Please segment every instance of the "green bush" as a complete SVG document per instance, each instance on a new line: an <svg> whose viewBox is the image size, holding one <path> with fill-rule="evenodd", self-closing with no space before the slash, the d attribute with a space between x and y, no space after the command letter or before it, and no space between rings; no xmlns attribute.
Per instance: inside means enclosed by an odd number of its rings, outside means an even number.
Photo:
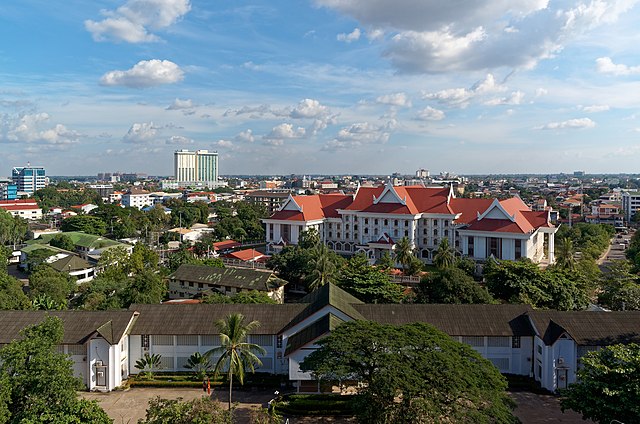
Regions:
<svg viewBox="0 0 640 424"><path fill-rule="evenodd" d="M295 415L353 415L354 411L353 404L354 396L328 394L324 395L320 394L306 395L295 394L293 395L288 395L278 399L273 405L276 411L280 413Z"/></svg>

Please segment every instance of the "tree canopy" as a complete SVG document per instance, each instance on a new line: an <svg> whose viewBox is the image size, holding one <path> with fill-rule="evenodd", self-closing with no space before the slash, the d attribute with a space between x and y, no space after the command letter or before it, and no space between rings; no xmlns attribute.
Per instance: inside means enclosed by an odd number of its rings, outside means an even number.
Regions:
<svg viewBox="0 0 640 424"><path fill-rule="evenodd" d="M384 271L370 265L367 258L362 254L358 254L351 257L346 264L341 270L336 282L338 286L356 297L366 303L399 303L404 298L401 286L392 282L390 276Z"/></svg>
<svg viewBox="0 0 640 424"><path fill-rule="evenodd" d="M461 269L454 267L450 267L431 273L421 280L418 290L416 302L421 303L468 304L485 304L494 303L495 301L488 291Z"/></svg>
<svg viewBox="0 0 640 424"><path fill-rule="evenodd" d="M56 352L56 346L62 342L63 332L62 320L54 317L47 317L42 323L22 329L21 338L0 349L0 424L37 423L49 423L53 424L64 423L74 424L87 423L105 424L113 422L96 402L78 398L77 391L81 386L81 382L73 376L72 362L67 355Z"/></svg>
<svg viewBox="0 0 640 424"><path fill-rule="evenodd" d="M597 351L589 352L581 358L582 366L577 373L577 382L571 385L562 393L563 397L561 401L562 409L571 409L582 414L583 419L590 419L603 424L608 424L612 422L635 423L640 423L640 368L640 345L634 344L609 346Z"/></svg>
<svg viewBox="0 0 640 424"><path fill-rule="evenodd" d="M303 371L311 372L318 377L329 381L356 380L364 383L357 396L356 409L360 423L377 423L456 422L479 422L512 423L517 422L511 413L511 402L506 393L507 384L505 379L492 364L471 348L455 341L432 326L420 323L399 326L385 325L364 321L355 321L342 324L328 336L316 342L321 347L309 354L300 366Z"/></svg>
<svg viewBox="0 0 640 424"><path fill-rule="evenodd" d="M78 215L63 219L61 226L61 230L64 232L81 231L90 234L101 236L105 234L107 226L104 221L97 217L88 215Z"/></svg>
<svg viewBox="0 0 640 424"><path fill-rule="evenodd" d="M141 424L232 424L231 411L224 410L220 407L219 403L206 397L197 398L189 401L184 401L181 399L164 399L157 397L150 400L145 419L138 422Z"/></svg>

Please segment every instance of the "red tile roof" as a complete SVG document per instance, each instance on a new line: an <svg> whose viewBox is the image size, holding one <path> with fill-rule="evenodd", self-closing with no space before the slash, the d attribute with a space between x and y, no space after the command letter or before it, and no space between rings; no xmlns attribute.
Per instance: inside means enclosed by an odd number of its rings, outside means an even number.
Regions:
<svg viewBox="0 0 640 424"><path fill-rule="evenodd" d="M234 240L226 240L222 241L213 243L213 246L214 250L222 250L231 249L240 246L241 244Z"/></svg>
<svg viewBox="0 0 640 424"><path fill-rule="evenodd" d="M239 251L230 253L225 256L227 257L243 261L257 260L255 259L265 256L264 254L254 249L246 249Z"/></svg>
<svg viewBox="0 0 640 424"><path fill-rule="evenodd" d="M324 218L335 217L339 217L337 210L346 208L352 202L352 197L347 195L339 194L320 194L322 195L299 196L292 197L294 201L301 209L301 211L295 210L283 210L275 212L269 219L303 221L307 221L320 220Z"/></svg>
<svg viewBox="0 0 640 424"><path fill-rule="evenodd" d="M449 193L449 188L426 188L422 186L396 186L392 188L404 204L400 203L374 203L375 199L379 199L385 190L386 186L380 186L376 187L360 187L354 200L346 209L356 211L375 213L414 214L425 212L451 214L452 211L447 204Z"/></svg>

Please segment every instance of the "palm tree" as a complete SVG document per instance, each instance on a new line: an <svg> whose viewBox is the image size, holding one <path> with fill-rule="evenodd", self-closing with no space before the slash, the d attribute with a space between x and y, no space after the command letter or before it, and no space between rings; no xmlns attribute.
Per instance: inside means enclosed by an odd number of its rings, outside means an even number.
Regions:
<svg viewBox="0 0 640 424"><path fill-rule="evenodd" d="M143 358L137 360L135 364L135 368L140 369L142 375L146 376L147 378L152 379L154 375L154 370L161 369L161 354L156 354L150 355L149 353L145 353Z"/></svg>
<svg viewBox="0 0 640 424"><path fill-rule="evenodd" d="M336 272L336 266L331 257L331 253L325 244L320 244L319 246L313 249L313 254L310 263L311 270L307 278L309 289L314 290L324 285L332 280Z"/></svg>
<svg viewBox="0 0 640 424"><path fill-rule="evenodd" d="M209 359L206 355L202 355L197 351L188 358L187 362L183 367L194 371L198 380L201 380L205 378L207 373L211 368L212 366Z"/></svg>
<svg viewBox="0 0 640 424"><path fill-rule="evenodd" d="M434 263L438 269L444 269L452 267L455 261L455 254L453 250L450 246L448 238L443 238L440 243L436 252L434 256Z"/></svg>
<svg viewBox="0 0 640 424"><path fill-rule="evenodd" d="M403 269L403 274L405 274L407 269L413 260L414 256L413 249L411 243L407 237L403 237L403 238L396 242L394 248L393 255L396 262L402 265Z"/></svg>
<svg viewBox="0 0 640 424"><path fill-rule="evenodd" d="M569 271L575 271L576 267L576 261L574 255L574 248L572 240L567 237L565 237L560 240L556 254L556 265L558 268L565 269Z"/></svg>
<svg viewBox="0 0 640 424"><path fill-rule="evenodd" d="M220 332L220 336L221 346L212 349L206 352L204 356L208 358L212 356L221 355L215 364L214 374L216 378L221 370L226 369L229 385L229 410L231 410L232 402L232 385L234 373L242 385L244 381L245 369L249 369L252 373L255 372L255 365L261 366L262 363L256 355L257 352L262 355L266 355L266 350L258 345L246 342L249 333L260 325L258 321L252 321L246 325L244 322L245 317L241 314L236 313L228 315L226 319L222 319L215 322Z"/></svg>

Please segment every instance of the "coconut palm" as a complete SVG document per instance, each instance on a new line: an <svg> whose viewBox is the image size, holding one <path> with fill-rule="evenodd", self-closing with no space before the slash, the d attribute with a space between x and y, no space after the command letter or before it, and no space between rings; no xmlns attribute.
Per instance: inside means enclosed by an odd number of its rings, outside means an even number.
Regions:
<svg viewBox="0 0 640 424"><path fill-rule="evenodd" d="M220 332L220 338L221 346L212 349L206 352L204 356L208 358L212 356L220 356L215 365L214 374L217 377L222 370L226 370L229 384L229 410L231 410L232 402L232 391L233 377L235 376L242 385L244 381L245 370L247 369L254 373L256 364L259 366L263 364L256 355L258 353L262 355L266 355L266 350L259 345L246 342L249 333L260 325L258 321L244 322L245 318L242 314L235 313L230 315L225 319L219 320L215 322Z"/></svg>
<svg viewBox="0 0 640 424"><path fill-rule="evenodd" d="M394 246L393 255L396 262L402 265L403 273L406 274L406 270L411 264L413 260L414 256L413 248L410 241L407 237L403 237L403 238L396 242Z"/></svg>
<svg viewBox="0 0 640 424"><path fill-rule="evenodd" d="M307 277L308 284L310 290L314 290L332 281L336 273L336 266L332 259L330 252L326 245L320 243L313 251L310 263L310 271Z"/></svg>
<svg viewBox="0 0 640 424"><path fill-rule="evenodd" d="M576 271L576 261L574 255L574 249L573 242L569 237L565 237L560 240L556 253L556 265L558 268L565 269L569 271Z"/></svg>
<svg viewBox="0 0 640 424"><path fill-rule="evenodd" d="M440 243L436 252L434 256L434 263L438 269L444 269L452 267L455 261L455 254L449 243L449 241L447 238L443 238Z"/></svg>

